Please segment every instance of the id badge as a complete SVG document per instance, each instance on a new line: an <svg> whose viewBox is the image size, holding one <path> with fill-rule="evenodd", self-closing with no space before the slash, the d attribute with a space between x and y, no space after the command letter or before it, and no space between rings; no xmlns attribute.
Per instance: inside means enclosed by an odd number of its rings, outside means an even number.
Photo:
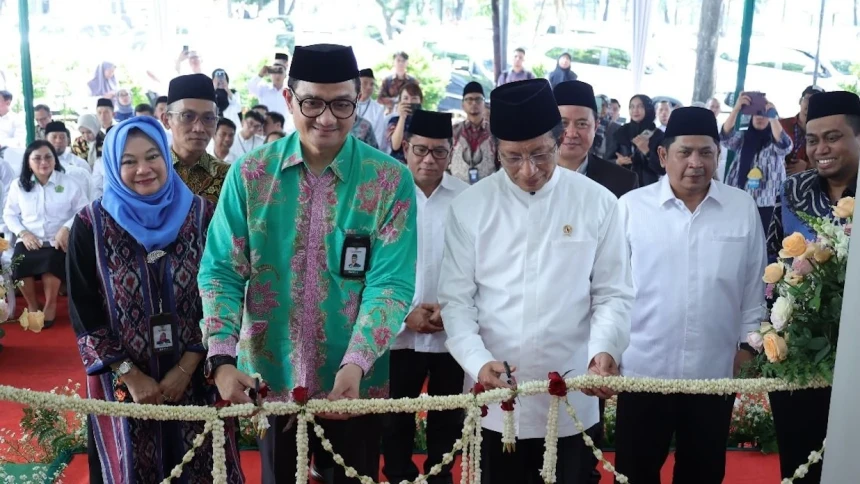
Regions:
<svg viewBox="0 0 860 484"><path fill-rule="evenodd" d="M479 179L478 170L477 168L470 168L468 172L469 179L469 183L471 184L475 184Z"/></svg>
<svg viewBox="0 0 860 484"><path fill-rule="evenodd" d="M369 267L371 246L370 248L370 237L365 235L348 235L345 240L342 248L341 263L341 276L348 278L364 278Z"/></svg>
<svg viewBox="0 0 860 484"><path fill-rule="evenodd" d="M155 353L160 355L165 354L169 354L174 352L176 334L173 315L169 313L161 313L150 317L150 326L152 334L152 344Z"/></svg>

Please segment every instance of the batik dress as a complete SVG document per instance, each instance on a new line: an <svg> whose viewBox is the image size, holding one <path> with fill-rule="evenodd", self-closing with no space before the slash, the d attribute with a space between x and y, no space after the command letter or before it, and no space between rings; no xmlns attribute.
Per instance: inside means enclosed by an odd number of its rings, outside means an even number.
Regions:
<svg viewBox="0 0 860 484"><path fill-rule="evenodd" d="M105 211L97 200L79 213L71 230L67 271L70 314L87 377L88 398L115 401L124 395L117 391L111 365L129 358L138 369L158 382L176 365L184 352L203 352L199 322L202 310L197 283L197 276L213 205L197 196L175 242L165 249L163 272L146 261L147 251ZM90 416L92 435L100 463L103 482L110 484L157 483L166 477L203 430L204 422L157 421L105 416ZM175 351L167 356L155 354L148 318L159 313L158 301L160 293L164 311L176 315ZM176 483L207 483L212 481L211 436L207 438ZM201 363L192 376L192 380L178 405L208 405L214 402L214 388L205 383ZM226 449L228 482L241 483L243 479L239 466L233 423L228 420ZM170 283L172 291L162 291Z"/></svg>

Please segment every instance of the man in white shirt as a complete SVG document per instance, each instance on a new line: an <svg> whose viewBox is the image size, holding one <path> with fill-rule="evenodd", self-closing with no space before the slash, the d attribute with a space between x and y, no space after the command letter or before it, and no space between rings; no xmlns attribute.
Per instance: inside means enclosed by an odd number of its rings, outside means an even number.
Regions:
<svg viewBox="0 0 860 484"><path fill-rule="evenodd" d="M11 110L11 104L13 97L11 93L5 90L0 92L0 146L4 146L23 147L25 143L26 131L17 116Z"/></svg>
<svg viewBox="0 0 860 484"><path fill-rule="evenodd" d="M215 134L207 152L208 152L220 160L226 163L231 164L235 161L231 149L235 142L236 134L236 126L231 120L221 117L218 121Z"/></svg>
<svg viewBox="0 0 860 484"><path fill-rule="evenodd" d="M35 139L38 140L45 139L45 131L47 124L53 121L50 108L44 104L39 104L34 107L34 115L36 123L36 128Z"/></svg>
<svg viewBox="0 0 860 484"><path fill-rule="evenodd" d="M491 130L503 169L467 189L453 202L446 222L445 246L438 291L449 351L469 376L487 388L507 387L504 362L509 362L514 377L522 381L546 379L548 372L607 375L619 374L617 363L627 345L633 292L617 199L611 192L577 172L556 168L563 125L550 85L544 78L506 84L491 92ZM540 482L550 395L517 399L515 410L517 443L514 453L503 454L502 438L503 422L501 407L492 404L483 422L482 471L485 482L519 484ZM592 471L591 453L565 410L559 412L557 483L586 483ZM574 391L567 396L586 428L598 423L598 399ZM606 398L612 393L602 388L587 393Z"/></svg>
<svg viewBox="0 0 860 484"><path fill-rule="evenodd" d="M234 162L246 154L265 144L265 138L257 134L258 130L265 124L265 118L256 111L248 111L244 116L242 123L242 128L236 133L234 141L229 152Z"/></svg>
<svg viewBox="0 0 860 484"><path fill-rule="evenodd" d="M97 116L100 122L101 130L103 134L107 134L107 129L111 127L115 124L114 119L114 107L113 103L110 99L100 98L97 102Z"/></svg>
<svg viewBox="0 0 860 484"><path fill-rule="evenodd" d="M46 139L54 148L57 155L57 159L66 172L66 174L76 182L86 196L88 201L92 201L94 195L91 172L91 168L87 162L73 154L68 148L70 140L70 134L64 123L60 121L53 121L45 127Z"/></svg>
<svg viewBox="0 0 860 484"><path fill-rule="evenodd" d="M258 74L250 79L247 86L248 91L259 100L259 104L265 105L268 110L278 112L285 116L289 113L284 95L284 91L286 87L287 68L289 56L287 54L277 53L273 64L262 67ZM271 83L264 82L263 77L270 76Z"/></svg>
<svg viewBox="0 0 860 484"><path fill-rule="evenodd" d="M373 70L368 68L360 70L359 75L361 83L361 89L356 109L357 115L371 123L378 146L382 146L385 136L386 129L385 116L385 107L372 98L376 87Z"/></svg>
<svg viewBox="0 0 860 484"><path fill-rule="evenodd" d="M765 288L761 276L766 265L765 242L756 204L747 193L713 180L719 154L719 136L712 112L704 108L688 107L674 110L658 153L667 174L659 182L626 194L619 200L630 257L636 297L633 307L630 344L623 355L621 371L626 376L672 379L698 379L733 378L743 363L751 360L755 351L746 344L747 334L758 329L765 315ZM725 467L725 449L735 396L707 395L623 393L618 396L616 438L616 468L634 483L660 484L660 474L674 434L676 450L674 483L718 484L723 482Z"/></svg>
<svg viewBox="0 0 860 484"><path fill-rule="evenodd" d="M446 172L452 153L452 116L448 113L417 111L413 116L409 132L405 135L404 150L406 161L415 181L417 206L418 250L415 293L410 311L391 349L390 382L390 398L415 398L419 396L425 381L429 378L428 393L433 396L455 395L463 391L464 372L445 347L446 334L437 297L437 287L444 244L445 221L453 199L469 186ZM413 481L420 472L412 460L415 426L414 415L406 413L394 413L387 415L383 434L384 472L390 482ZM430 411L427 420L427 459L424 464L424 474L441 461L444 453L448 452L462 432L462 411ZM452 484L451 465L446 465L440 474L427 481L431 484Z"/></svg>
<svg viewBox="0 0 860 484"><path fill-rule="evenodd" d="M672 110L672 107L669 101L663 101L657 102L656 107L657 128L665 132L669 121Z"/></svg>

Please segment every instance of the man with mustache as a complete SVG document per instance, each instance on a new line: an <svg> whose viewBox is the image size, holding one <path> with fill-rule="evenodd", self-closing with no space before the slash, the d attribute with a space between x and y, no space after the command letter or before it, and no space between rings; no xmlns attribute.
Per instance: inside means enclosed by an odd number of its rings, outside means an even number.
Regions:
<svg viewBox="0 0 860 484"><path fill-rule="evenodd" d="M215 101L215 90L211 79L202 73L175 77L170 83L166 112L162 114L161 122L173 135L171 150L173 165L180 177L195 194L202 196L213 203L217 203L229 166L206 152L207 147L215 132L218 120Z"/></svg>
<svg viewBox="0 0 860 484"><path fill-rule="evenodd" d="M564 128L563 138L559 151L559 165L584 175L602 185L619 197L639 186L637 174L589 153L594 142L598 124L597 106L592 86L582 81L566 81L557 85L553 91L561 115Z"/></svg>
<svg viewBox="0 0 860 484"><path fill-rule="evenodd" d="M833 208L843 197L855 197L857 192L858 166L860 158L860 97L845 90L814 94L809 99L805 137L806 152L811 165L818 167L791 176L787 179L777 200L767 237L767 252L770 261L775 261L785 236L799 232L809 241L815 238L815 232L799 218L801 213L814 217L834 217ZM805 463L810 452L820 448L827 431L831 392L829 388L809 389L791 392L774 392L769 394L780 452L780 467L783 478L790 478L798 466ZM820 483L822 466L811 466L802 483L815 484Z"/></svg>
<svg viewBox="0 0 860 484"><path fill-rule="evenodd" d="M761 278L765 265L764 234L755 201L745 192L713 180L719 155L719 136L712 112L704 108L687 107L674 110L657 153L666 174L658 182L624 195L619 201L636 294L632 312L630 345L622 356L621 373L625 376L665 379L715 379L736 377L742 364L752 359L755 352L746 342L748 332L757 330L764 315L764 284ZM616 438L616 468L633 483L657 484L674 435L676 451L674 483L722 484L726 457L725 449L735 396L643 393L622 393L618 396Z"/></svg>

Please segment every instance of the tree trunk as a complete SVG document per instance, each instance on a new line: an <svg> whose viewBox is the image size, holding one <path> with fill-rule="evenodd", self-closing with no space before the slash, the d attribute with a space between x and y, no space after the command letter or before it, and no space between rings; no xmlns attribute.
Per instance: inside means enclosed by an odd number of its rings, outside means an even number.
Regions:
<svg viewBox="0 0 860 484"><path fill-rule="evenodd" d="M624 10L624 14L623 16L626 21L628 19L628 15L629 9L630 0L625 0Z"/></svg>
<svg viewBox="0 0 860 484"><path fill-rule="evenodd" d="M853 24L855 27L858 26L858 0L854 0L853 3Z"/></svg>
<svg viewBox="0 0 860 484"><path fill-rule="evenodd" d="M664 21L666 24L670 24L669 9L668 4L668 0L661 0L661 6L663 11ZM676 4L676 10L677 8L677 2Z"/></svg>
<svg viewBox="0 0 860 484"><path fill-rule="evenodd" d="M533 45L534 44L538 36L544 10L546 0L542 0L540 5L536 23L535 24L535 29L532 41Z"/></svg>
<svg viewBox="0 0 860 484"><path fill-rule="evenodd" d="M291 15L294 9L296 4L296 0L291 0L290 6L289 7L285 15L289 16L290 15Z"/></svg>
<svg viewBox="0 0 860 484"><path fill-rule="evenodd" d="M605 6L603 16L603 20L604 22L608 21L609 8L610 0L605 0ZM856 3L857 0L855 0Z"/></svg>
<svg viewBox="0 0 860 484"><path fill-rule="evenodd" d="M285 15L286 9L286 0L278 0L278 15L282 16Z"/></svg>
<svg viewBox="0 0 860 484"><path fill-rule="evenodd" d="M493 33L494 59L494 76L496 81L499 78L504 68L501 64L502 62L501 42L500 29L500 9L499 0L491 0Z"/></svg>
<svg viewBox="0 0 860 484"><path fill-rule="evenodd" d="M718 37L722 0L703 0L701 8L700 26L698 37L694 88L692 102L705 102L714 94L715 86L715 71L714 67L718 44Z"/></svg>

